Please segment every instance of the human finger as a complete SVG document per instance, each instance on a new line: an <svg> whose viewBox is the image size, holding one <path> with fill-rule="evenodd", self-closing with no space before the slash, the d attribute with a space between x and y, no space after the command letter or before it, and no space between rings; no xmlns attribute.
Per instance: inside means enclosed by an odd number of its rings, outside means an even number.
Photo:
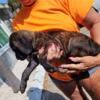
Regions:
<svg viewBox="0 0 100 100"><path fill-rule="evenodd" d="M70 60L74 62L82 62L83 58L84 57L69 57Z"/></svg>
<svg viewBox="0 0 100 100"><path fill-rule="evenodd" d="M71 70L78 70L79 71L85 69L84 66L84 64L82 63L78 63L80 64L63 64L59 67Z"/></svg>

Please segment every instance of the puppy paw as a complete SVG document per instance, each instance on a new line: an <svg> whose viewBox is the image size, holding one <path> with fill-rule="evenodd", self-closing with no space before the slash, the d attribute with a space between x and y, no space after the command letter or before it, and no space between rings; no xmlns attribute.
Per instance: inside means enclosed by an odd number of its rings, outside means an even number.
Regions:
<svg viewBox="0 0 100 100"><path fill-rule="evenodd" d="M20 92L23 94L24 93L27 86L27 82L23 81L21 81L20 88Z"/></svg>

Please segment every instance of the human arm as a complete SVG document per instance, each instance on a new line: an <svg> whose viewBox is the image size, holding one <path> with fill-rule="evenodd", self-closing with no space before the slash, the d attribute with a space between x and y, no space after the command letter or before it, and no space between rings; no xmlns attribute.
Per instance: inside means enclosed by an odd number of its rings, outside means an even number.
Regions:
<svg viewBox="0 0 100 100"><path fill-rule="evenodd" d="M83 20L83 25L88 28L88 29L90 32L91 38L96 42L99 44L100 44L100 14L96 12L93 8L91 8L84 21Z"/></svg>
<svg viewBox="0 0 100 100"><path fill-rule="evenodd" d="M100 65L100 54L96 55L98 56L92 56L78 57L70 57L70 59L74 62L80 62L80 64L76 64L62 65L61 67L72 70L68 73L76 73L78 71L83 71L89 69L93 67L98 66ZM92 39L99 44L100 44L100 14L96 12L93 8L91 8L82 24L89 29L91 36Z"/></svg>

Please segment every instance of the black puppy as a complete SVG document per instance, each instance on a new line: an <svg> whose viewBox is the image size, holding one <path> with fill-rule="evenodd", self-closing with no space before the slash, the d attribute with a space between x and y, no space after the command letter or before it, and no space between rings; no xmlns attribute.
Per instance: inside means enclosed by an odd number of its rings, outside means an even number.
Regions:
<svg viewBox="0 0 100 100"><path fill-rule="evenodd" d="M68 58L68 57L73 56L85 56L89 55L93 56L97 55L100 51L100 46L93 41L93 40L86 36L80 33L73 32L59 31L41 32L32 32L24 30L20 30L22 31L18 31L11 34L10 39L10 45L13 51L15 52L16 56L17 59L22 60L29 58L29 63L27 67L24 71L22 75L21 83L20 88L21 93L24 93L25 89L27 85L27 81L31 73L38 64L41 63L48 73L49 72L58 72L56 71L63 73L65 72L64 69L62 69L55 67L47 61L46 56L47 58L47 51L50 44L53 43L60 46L63 51L64 51L64 55L60 58L61 61L62 59L64 63L71 63L71 62ZM43 53L40 55L38 54L38 50L42 47L44 47L45 48ZM80 74L78 79L83 78L80 76L85 76L81 74ZM71 75L72 79L75 79L75 75ZM65 61L67 60L68 62Z"/></svg>

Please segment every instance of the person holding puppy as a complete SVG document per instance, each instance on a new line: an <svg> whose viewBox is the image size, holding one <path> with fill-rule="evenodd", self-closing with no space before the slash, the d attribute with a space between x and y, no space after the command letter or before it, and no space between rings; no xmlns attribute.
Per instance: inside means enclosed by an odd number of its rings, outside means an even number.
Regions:
<svg viewBox="0 0 100 100"><path fill-rule="evenodd" d="M93 40L99 44L100 44L100 14L97 13L93 7L93 5L94 1L92 0L50 0L18 0L20 1L22 5L22 9L20 11L15 17L13 21L13 25L14 31L23 30L27 30L31 31L40 32L54 31L61 30L68 31L79 32L79 26L81 25L85 27L90 31L91 37ZM76 73L80 71L81 72L85 70L87 70L90 72L90 77L85 79L80 80L80 84L85 88L94 100L99 100L100 98L100 94L99 96L100 90L100 78L99 80L100 74L100 68L95 66L99 66L100 64L100 54L96 55L98 56L92 57L94 56L78 57L70 57L70 59L74 62L81 62L78 64L61 65L61 67L68 69L71 68L65 73ZM73 100L82 100L82 98L80 94L78 93L78 89L76 84L77 83L73 81L69 82L65 82L67 81L63 79L60 80L60 77L56 76L53 77L57 77L56 78L54 82L67 96ZM58 57L62 54L62 52L59 47L53 44L49 47L47 56L48 60L51 60ZM91 68L93 69L89 70L87 69ZM40 49L40 50L41 51L43 48ZM94 73L91 74L91 72L92 72Z"/></svg>

